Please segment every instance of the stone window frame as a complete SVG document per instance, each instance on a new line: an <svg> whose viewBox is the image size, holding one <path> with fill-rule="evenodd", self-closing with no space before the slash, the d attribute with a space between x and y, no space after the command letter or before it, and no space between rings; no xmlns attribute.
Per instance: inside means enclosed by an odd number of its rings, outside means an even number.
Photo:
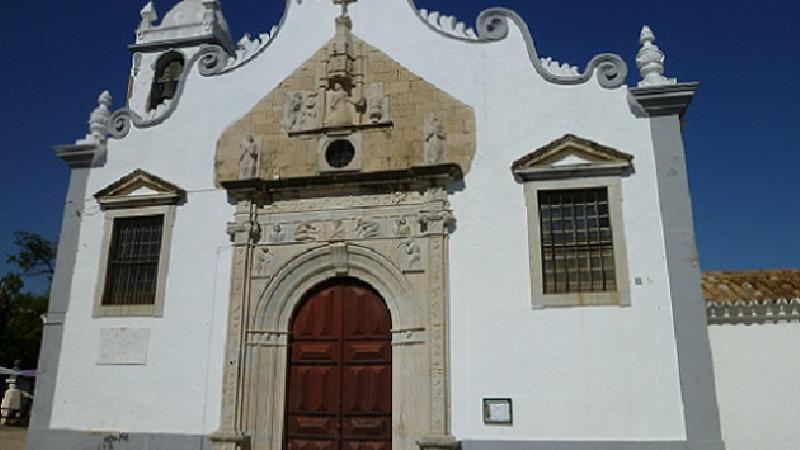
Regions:
<svg viewBox="0 0 800 450"><path fill-rule="evenodd" d="M617 177L601 177L599 178L581 178L535 182L525 182L524 187L527 208L530 274L533 303L534 308L589 306L631 306L627 248L624 232L624 222L622 216L622 198L621 179ZM600 292L586 292L562 294L544 294L541 228L539 213L539 191L596 189L605 187L608 192L608 199L614 255L616 283L617 287L616 291Z"/></svg>
<svg viewBox="0 0 800 450"><path fill-rule="evenodd" d="M103 233L95 292L93 318L135 317L150 318L163 318L167 279L177 205L183 203L187 193L179 187L141 169L137 169L94 195L104 214ZM102 305L105 292L109 260L113 235L115 220L144 216L163 216L163 221L161 245L156 283L156 295L154 305ZM144 193L136 193L142 189L146 189Z"/></svg>
<svg viewBox="0 0 800 450"><path fill-rule="evenodd" d="M529 275L531 287L532 305L534 309L565 307L615 306L624 307L631 306L631 291L627 247L623 216L622 178L633 173L633 156L568 133L563 137L515 161L512 166L512 172L516 181L523 185L527 214L528 228ZM546 294L544 290L541 227L539 212L539 192L544 191L591 189L607 188L609 212L612 234L617 290L608 292L586 292L562 294Z"/></svg>
<svg viewBox="0 0 800 450"><path fill-rule="evenodd" d="M330 133L320 139L317 152L317 169L319 174L349 172L360 172L363 168L363 135L360 133ZM339 140L348 141L353 146L354 152L353 160L346 166L337 168L330 165L327 160L327 151L330 145Z"/></svg>
<svg viewBox="0 0 800 450"><path fill-rule="evenodd" d="M93 318L131 317L158 318L163 317L166 289L166 282L169 263L176 209L176 205L156 205L105 211L103 235L93 314ZM115 222L118 219L131 218L144 216L162 216L164 220L162 230L162 235L156 283L155 300L152 305L102 305L106 287L108 267Z"/></svg>

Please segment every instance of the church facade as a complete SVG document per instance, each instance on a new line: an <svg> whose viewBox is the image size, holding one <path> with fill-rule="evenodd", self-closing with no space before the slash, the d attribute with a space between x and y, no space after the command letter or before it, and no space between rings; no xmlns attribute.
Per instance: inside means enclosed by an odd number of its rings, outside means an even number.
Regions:
<svg viewBox="0 0 800 450"><path fill-rule="evenodd" d="M635 88L625 84L629 66L616 54L599 54L582 69L539 56L526 23L510 9L494 8L481 13L475 29L406 0L287 1L284 19L269 33L233 42L218 0L182 0L160 19L152 1L143 8L133 51L128 97L117 109L109 93L102 93L85 139L56 148L71 174L29 441L30 450L91 448L255 450L570 449L722 450L723 444L696 250L680 123L698 85L664 77L664 57L650 28L642 29L636 64L642 79Z"/></svg>

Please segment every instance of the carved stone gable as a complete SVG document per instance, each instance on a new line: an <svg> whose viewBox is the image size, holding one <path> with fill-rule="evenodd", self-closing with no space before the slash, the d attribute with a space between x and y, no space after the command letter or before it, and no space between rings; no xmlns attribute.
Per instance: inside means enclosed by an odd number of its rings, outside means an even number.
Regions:
<svg viewBox="0 0 800 450"><path fill-rule="evenodd" d="M620 175L632 169L634 156L571 134L567 135L515 161L512 166L512 171L517 181L537 179L612 174Z"/></svg>
<svg viewBox="0 0 800 450"><path fill-rule="evenodd" d="M441 164L457 164L465 174L470 168L476 147L476 121L473 109L409 71L389 56L349 33L349 18L339 18L335 37L261 100L238 121L228 128L219 139L216 160L216 180L220 185L227 181L241 179L240 168L242 144L252 137L259 143L260 157L258 178L263 180L292 179L318 176L336 170L363 173L374 173ZM352 159L329 159L326 151L336 141L352 143Z"/></svg>
<svg viewBox="0 0 800 450"><path fill-rule="evenodd" d="M185 196L185 191L179 187L141 169L138 169L118 180L94 195L98 202L104 209L121 208L137 206L175 204L181 201Z"/></svg>

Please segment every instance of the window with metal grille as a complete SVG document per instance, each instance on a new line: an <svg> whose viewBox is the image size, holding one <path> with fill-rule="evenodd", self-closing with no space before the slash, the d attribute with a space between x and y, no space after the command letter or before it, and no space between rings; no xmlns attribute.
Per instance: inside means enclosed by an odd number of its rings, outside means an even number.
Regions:
<svg viewBox="0 0 800 450"><path fill-rule="evenodd" d="M540 218L543 268L543 285L545 294L558 294L604 292L617 291L613 239L609 213L608 192L607 188L591 189L544 191L538 192L539 214Z"/></svg>
<svg viewBox="0 0 800 450"><path fill-rule="evenodd" d="M162 234L164 222L164 215L115 219L107 269L105 289L102 304L106 306L137 305L155 305L159 262L161 252Z"/></svg>

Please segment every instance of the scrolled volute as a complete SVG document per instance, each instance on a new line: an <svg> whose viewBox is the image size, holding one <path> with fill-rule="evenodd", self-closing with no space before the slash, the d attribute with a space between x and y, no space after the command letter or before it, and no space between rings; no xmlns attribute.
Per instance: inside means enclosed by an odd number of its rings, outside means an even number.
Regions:
<svg viewBox="0 0 800 450"><path fill-rule="evenodd" d="M499 8L483 10L478 17L476 22L478 37L484 40L496 41L505 39L508 35L510 30L509 25L509 14L505 9Z"/></svg>
<svg viewBox="0 0 800 450"><path fill-rule="evenodd" d="M223 72L227 66L229 55L221 46L213 45L207 45L202 47L198 54L198 65L200 74L204 76L212 76Z"/></svg>
<svg viewBox="0 0 800 450"><path fill-rule="evenodd" d="M125 107L114 112L111 116L109 122L109 134L116 139L121 139L127 136L131 128L132 120L132 114L130 110Z"/></svg>

